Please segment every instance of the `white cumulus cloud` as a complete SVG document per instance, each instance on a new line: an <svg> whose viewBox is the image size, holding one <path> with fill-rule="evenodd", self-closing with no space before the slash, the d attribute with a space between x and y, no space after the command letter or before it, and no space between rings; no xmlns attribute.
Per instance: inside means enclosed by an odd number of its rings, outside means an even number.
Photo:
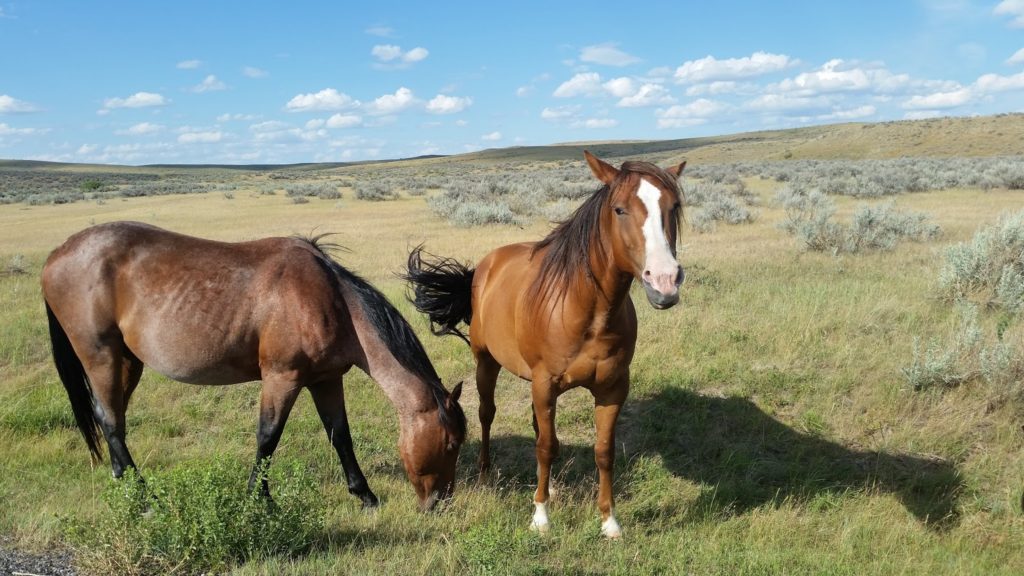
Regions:
<svg viewBox="0 0 1024 576"><path fill-rule="evenodd" d="M162 131L164 126L147 122L143 122L134 125L125 130L119 131L116 133L123 135L129 135L136 136L152 134Z"/></svg>
<svg viewBox="0 0 1024 576"><path fill-rule="evenodd" d="M636 63L642 60L630 55L618 49L616 44L612 43L602 44L584 47L581 51L580 58L581 61L604 65L621 67Z"/></svg>
<svg viewBox="0 0 1024 576"><path fill-rule="evenodd" d="M398 113L414 105L416 101L412 91L405 87L401 87L393 94L386 94L379 97L372 102L369 106L369 111L373 114L381 115Z"/></svg>
<svg viewBox="0 0 1024 576"><path fill-rule="evenodd" d="M617 104L620 107L642 107L672 104L675 100L664 86L652 83L648 83L639 87L634 94L621 98Z"/></svg>
<svg viewBox="0 0 1024 576"><path fill-rule="evenodd" d="M202 64L201 60L195 59L181 61L176 64L176 68L181 69L195 69L199 68Z"/></svg>
<svg viewBox="0 0 1024 576"><path fill-rule="evenodd" d="M793 78L789 78L769 87L770 91L788 92L804 96L844 92L859 92L892 93L915 86L922 86L928 82L914 81L907 74L894 74L878 64L864 65L839 59L831 59L815 71L802 73Z"/></svg>
<svg viewBox="0 0 1024 576"><path fill-rule="evenodd" d="M195 93L200 93L225 90L227 87L225 83L219 80L216 76L211 74L207 76L201 83L191 88L191 91Z"/></svg>
<svg viewBox="0 0 1024 576"><path fill-rule="evenodd" d="M249 78L259 79L260 78L264 78L269 76L269 72L259 68L251 66L245 66L242 70L243 75Z"/></svg>
<svg viewBox="0 0 1024 576"><path fill-rule="evenodd" d="M177 139L179 143L185 144L202 143L215 143L220 142L223 138L224 134L219 131L204 131L200 132L187 132L179 135Z"/></svg>
<svg viewBox="0 0 1024 576"><path fill-rule="evenodd" d="M961 88L957 90L945 92L939 92L927 95L915 95L903 103L904 109L928 110L943 109L956 107L965 104L971 100L972 94L970 88Z"/></svg>
<svg viewBox="0 0 1024 576"><path fill-rule="evenodd" d="M587 96L600 95L603 91L599 73L588 73L579 73L575 75L569 80L563 83L554 91L553 96L561 98L565 98L583 95Z"/></svg>
<svg viewBox="0 0 1024 576"><path fill-rule="evenodd" d="M357 126L361 124L362 120L360 116L352 114L343 114L339 113L331 116L326 122L326 126L330 128L347 128Z"/></svg>
<svg viewBox="0 0 1024 576"><path fill-rule="evenodd" d="M315 93L301 94L294 96L286 105L286 109L291 112L308 111L331 111L359 107L359 102L351 97L332 88L328 88Z"/></svg>
<svg viewBox="0 0 1024 576"><path fill-rule="evenodd" d="M1012 65L1020 64L1024 64L1024 48L1022 48L1014 53L1005 63Z"/></svg>
<svg viewBox="0 0 1024 576"><path fill-rule="evenodd" d="M165 97L157 93L143 92L139 92L126 98L121 98L117 97L104 100L104 110L110 110L122 108L138 108L162 106L166 105L168 101Z"/></svg>
<svg viewBox="0 0 1024 576"><path fill-rule="evenodd" d="M1010 26L1016 28L1024 28L1024 0L1002 0L993 10L994 14L1007 16L1011 17Z"/></svg>
<svg viewBox="0 0 1024 576"><path fill-rule="evenodd" d="M780 71L796 63L786 55L768 53L759 51L747 57L720 60L710 55L698 60L687 61L676 69L674 76L678 83L689 83L708 82L718 80L733 80L763 75Z"/></svg>
<svg viewBox="0 0 1024 576"><path fill-rule="evenodd" d="M636 83L632 78L626 77L619 77L603 83L602 87L614 97L621 98L635 94L637 90Z"/></svg>
<svg viewBox="0 0 1024 576"><path fill-rule="evenodd" d="M1014 91L1024 90L1024 72L1009 76L1005 76L994 74L986 74L979 77L975 83L975 87L983 93Z"/></svg>
<svg viewBox="0 0 1024 576"><path fill-rule="evenodd" d="M674 105L666 109L660 109L655 112L658 128L681 128L706 123L712 117L723 112L727 109L726 105L717 101L701 98L684 105Z"/></svg>
<svg viewBox="0 0 1024 576"><path fill-rule="evenodd" d="M384 64L401 67L410 65L423 60L429 55L429 51L422 47L416 47L407 51L403 51L401 47L397 45L386 44L382 45L375 45L371 50L371 55L378 60L379 64Z"/></svg>
<svg viewBox="0 0 1024 576"><path fill-rule="evenodd" d="M495 131L490 133L482 135L481 139L485 141L497 141L501 139L502 135L500 131Z"/></svg>
<svg viewBox="0 0 1024 576"><path fill-rule="evenodd" d="M745 103L743 108L761 112L802 112L807 113L831 109L831 100L824 96L807 96L796 94L782 94L770 93L758 97Z"/></svg>
<svg viewBox="0 0 1024 576"><path fill-rule="evenodd" d="M618 125L618 120L610 118L590 118L577 121L572 123L571 126L575 128L598 129L614 127Z"/></svg>
<svg viewBox="0 0 1024 576"><path fill-rule="evenodd" d="M0 94L0 114L7 114L26 113L37 112L38 108L34 105L28 102L22 101L5 94Z"/></svg>
<svg viewBox="0 0 1024 576"><path fill-rule="evenodd" d="M439 94L429 101L426 106L426 110L431 113L438 114L449 114L459 112L469 107L472 103L472 99L468 97L447 96Z"/></svg>
<svg viewBox="0 0 1024 576"><path fill-rule="evenodd" d="M0 123L0 136L7 136L30 135L44 132L37 129L31 128L15 128L10 126L5 123Z"/></svg>
<svg viewBox="0 0 1024 576"><path fill-rule="evenodd" d="M577 116L581 110L581 106L562 106L553 108L547 107L544 108L541 113L541 119L552 121L557 121Z"/></svg>

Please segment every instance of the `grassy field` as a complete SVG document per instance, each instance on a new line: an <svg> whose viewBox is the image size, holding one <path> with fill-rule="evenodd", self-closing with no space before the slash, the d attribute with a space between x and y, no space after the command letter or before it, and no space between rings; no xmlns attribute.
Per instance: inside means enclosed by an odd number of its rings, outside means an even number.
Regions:
<svg viewBox="0 0 1024 576"><path fill-rule="evenodd" d="M431 214L422 196L382 202L312 199L303 205L241 187L233 192L107 200L54 206L0 205L0 355L0 532L28 551L63 545L66 524L98 518L106 512L99 496L111 482L107 464L92 467L51 362L37 275L48 252L72 233L91 224L131 218L186 233L226 240L327 232L348 249L336 258L381 288L414 324L447 387L468 380L462 402L471 423L454 502L444 514L420 515L398 460L396 417L380 389L360 372L346 376L346 395L357 455L383 507L367 514L346 491L342 474L307 394L301 397L284 432L277 459L302 463L318 480L327 526L308 555L254 562L234 568L237 574L434 574L438 573L603 574L1017 574L1024 572L1024 434L1021 402L993 402L993 391L980 381L945 390L912 391L900 371L911 362L915 338L944 338L955 321L952 307L934 296L943 249L1024 204L1022 191L949 190L896 197L897 208L928 212L944 233L937 242L899 245L894 251L837 256L802 251L778 226L783 212L769 203L778 183L751 179L747 185L764 200L756 222L683 236L680 260L689 271L680 306L658 313L636 292L640 326L631 393L618 427L615 490L624 539L613 543L600 538L592 447L592 400L584 390L560 398L557 425L562 446L549 536L528 532L535 467L528 385L505 375L499 382L493 442L494 476L483 482L474 473L479 437L471 355L463 342L430 336L425 322L404 300L404 285L396 278L411 247L426 241L428 251L474 261L499 244L541 238L550 224L455 228ZM211 388L176 383L147 371L128 411L128 442L144 475L189 462L239 461L239 477L254 453L258 384ZM838 197L839 217L848 216L862 202Z"/></svg>

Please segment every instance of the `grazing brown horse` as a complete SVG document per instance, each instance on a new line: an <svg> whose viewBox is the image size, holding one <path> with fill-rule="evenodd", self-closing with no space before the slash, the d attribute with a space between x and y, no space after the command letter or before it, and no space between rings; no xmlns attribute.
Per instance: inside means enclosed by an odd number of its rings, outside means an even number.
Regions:
<svg viewBox="0 0 1024 576"><path fill-rule="evenodd" d="M340 459L350 491L369 507L378 503L358 465L352 445L343 394L342 375L355 365L376 380L397 410L400 423L399 452L423 510L452 495L457 455L465 436L465 417L457 401L462 387L446 392L421 344L405 320L378 290L331 259L315 239L271 238L239 243L215 242L174 233L141 223L119 222L92 227L74 235L50 254L41 276L56 367L69 396L76 420L93 456L101 460L97 424L106 439L115 478L135 464L125 444L125 411L145 365L175 380L188 383L223 385L262 379L256 462L248 485L253 489L262 464L272 457L293 404L303 387L309 390L329 438ZM265 476L260 487L269 498Z"/></svg>
<svg viewBox="0 0 1024 576"><path fill-rule="evenodd" d="M414 305L430 317L434 334L454 334L466 339L457 327L461 321L469 324L469 343L476 361L476 383L480 397L479 415L483 432L478 466L483 473L490 465L489 444L490 428L495 414L494 391L497 375L502 367L532 383L538 478L532 527L540 531L548 530L547 506L551 465L559 450L554 424L557 396L572 388L585 387L595 398L596 445L595 454L599 475L598 505L602 516L602 534L615 539L622 531L614 516L612 489L614 455L614 427L629 388L629 368L637 338L637 319L628 291L634 278L640 281L652 306L663 310L677 303L684 274L674 255L683 202L677 180L686 163L665 170L644 162L625 162L619 170L585 151L585 157L595 176L605 184L540 242L512 244L493 250L473 269L447 258L425 262L419 247L410 254L407 277L414 287Z"/></svg>

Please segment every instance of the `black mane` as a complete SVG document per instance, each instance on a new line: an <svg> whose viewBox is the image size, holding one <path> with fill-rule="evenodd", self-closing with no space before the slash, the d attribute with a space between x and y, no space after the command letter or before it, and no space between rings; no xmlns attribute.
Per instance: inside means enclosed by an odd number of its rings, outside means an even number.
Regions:
<svg viewBox="0 0 1024 576"><path fill-rule="evenodd" d="M450 411L446 401L449 395L418 338L406 320L384 295L365 280L333 260L325 251L327 244L321 243L322 235L312 238L303 238L320 256L319 260L332 272L331 276L346 284L356 296L366 317L390 352L401 365L429 385L438 407L439 419L448 431L461 439L466 436L466 418L458 402L452 402Z"/></svg>

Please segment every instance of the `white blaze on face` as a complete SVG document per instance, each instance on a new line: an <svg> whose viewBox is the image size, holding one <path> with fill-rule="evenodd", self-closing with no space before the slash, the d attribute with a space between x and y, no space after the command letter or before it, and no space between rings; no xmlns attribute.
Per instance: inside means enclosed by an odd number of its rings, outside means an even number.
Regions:
<svg viewBox="0 0 1024 576"><path fill-rule="evenodd" d="M645 239L645 256L644 279L656 290L664 294L673 294L678 290L675 282L678 272L679 266L672 253L662 225L662 213L659 201L662 193L659 189L646 180L642 178L637 194L647 210L647 217L642 228Z"/></svg>

